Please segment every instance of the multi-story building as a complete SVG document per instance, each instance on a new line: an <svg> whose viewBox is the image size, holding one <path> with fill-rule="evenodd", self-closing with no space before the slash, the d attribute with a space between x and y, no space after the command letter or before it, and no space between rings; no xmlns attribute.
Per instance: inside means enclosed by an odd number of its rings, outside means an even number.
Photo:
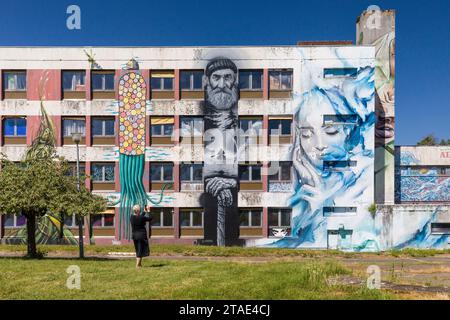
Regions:
<svg viewBox="0 0 450 320"><path fill-rule="evenodd" d="M83 133L80 147L81 169L88 177L86 187L115 203L106 212L86 219L85 240L100 244L126 242L120 229L121 203L130 180L141 178L136 172L127 170L124 158L133 160L142 144L142 183L146 196L156 203L162 194L161 202L153 206L152 238L154 242L192 243L204 238L208 218L205 210L214 201L213 211L219 212L227 197L226 186L213 196L208 186L210 160L205 159L205 132L211 128L206 119L214 72L228 70L239 93L233 126L236 175L236 187L236 196L229 195L238 219L238 237L249 245L289 247L335 248L353 250L378 250L411 244L416 235L410 233L396 240L394 223L385 223L394 216L394 172L393 139L393 97L388 96L393 88L394 12L364 12L358 21L358 46L345 42L301 43L289 46L235 47L0 47L0 151L14 161L19 161L36 135L40 122L40 105L42 101L55 126L57 152L73 164L76 160L76 147L72 139L73 132ZM439 208L439 235L428 233L429 247L448 242L448 179ZM24 218L0 214L0 237L6 242L13 241L18 229L24 227ZM403 216L417 231L434 219L428 214L417 219L407 213ZM381 31L363 25L371 14L380 14L385 28ZM410 183L402 167L399 191L402 203L410 196L401 188ZM71 216L64 222L68 231L76 228L76 220Z"/></svg>

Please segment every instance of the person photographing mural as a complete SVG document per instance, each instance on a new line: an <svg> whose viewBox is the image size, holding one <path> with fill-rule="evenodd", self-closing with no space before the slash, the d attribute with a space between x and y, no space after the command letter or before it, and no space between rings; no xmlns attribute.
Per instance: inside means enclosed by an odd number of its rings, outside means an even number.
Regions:
<svg viewBox="0 0 450 320"><path fill-rule="evenodd" d="M148 256L149 256L149 243L148 239L151 235L151 224L152 218L150 214L150 207L146 205L142 214L140 205L133 205L133 214L130 218L130 223L132 231L132 237L136 253L136 268L142 267L142 258ZM149 229L149 234L147 237L147 233L146 226L147 222L150 222Z"/></svg>

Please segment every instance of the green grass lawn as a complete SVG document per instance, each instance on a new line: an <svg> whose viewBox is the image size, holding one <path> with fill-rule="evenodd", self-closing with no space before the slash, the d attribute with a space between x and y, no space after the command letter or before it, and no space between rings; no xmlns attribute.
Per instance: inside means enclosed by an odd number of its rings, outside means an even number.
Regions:
<svg viewBox="0 0 450 320"><path fill-rule="evenodd" d="M134 259L111 260L101 259L89 259L85 260L50 258L31 260L20 258L0 258L0 299L388 299L396 297L382 291L346 286L330 286L325 282L328 277L348 274L352 272L333 262L295 262L277 261L265 263L232 262L222 261L144 260L144 267L136 271ZM78 265L81 270L81 290L67 289L66 282L69 275L66 271L70 265Z"/></svg>
<svg viewBox="0 0 450 320"><path fill-rule="evenodd" d="M422 249L415 249L393 250L377 253L363 253L345 252L334 250L317 250L295 249L261 248L224 247L206 246L181 245L151 245L151 251L152 255L171 255L194 256L204 256L231 257L235 256L248 257L309 257L313 258L328 257L356 258L362 255L400 257L424 257L442 254L449 254L450 250ZM109 252L134 252L134 248L132 245L108 246L89 245L84 247L87 255L103 255ZM38 249L45 253L78 254L78 246L72 245L39 245ZM0 254L3 252L26 252L26 245L0 245Z"/></svg>

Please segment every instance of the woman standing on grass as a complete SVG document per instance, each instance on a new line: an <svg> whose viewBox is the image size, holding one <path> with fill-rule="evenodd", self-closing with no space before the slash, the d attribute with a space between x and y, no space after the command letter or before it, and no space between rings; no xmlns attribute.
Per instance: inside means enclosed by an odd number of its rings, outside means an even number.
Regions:
<svg viewBox="0 0 450 320"><path fill-rule="evenodd" d="M139 205L135 205L133 208L133 214L130 218L130 222L132 230L132 237L136 253L136 268L142 267L142 258L148 256L149 256L149 243L147 235L146 224L147 222L151 222L150 210L146 205L143 214L141 214L141 209ZM151 225L148 227L151 228Z"/></svg>

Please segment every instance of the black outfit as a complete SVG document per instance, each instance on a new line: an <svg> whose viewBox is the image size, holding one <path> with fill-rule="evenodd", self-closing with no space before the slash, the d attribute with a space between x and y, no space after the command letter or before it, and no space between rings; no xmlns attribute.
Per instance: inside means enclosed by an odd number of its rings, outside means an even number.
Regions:
<svg viewBox="0 0 450 320"><path fill-rule="evenodd" d="M144 214L145 215L131 215L130 220L132 231L132 237L134 244L136 253L136 257L140 257L138 258L149 256L149 244L147 235L146 224L147 222L151 222L152 218Z"/></svg>

